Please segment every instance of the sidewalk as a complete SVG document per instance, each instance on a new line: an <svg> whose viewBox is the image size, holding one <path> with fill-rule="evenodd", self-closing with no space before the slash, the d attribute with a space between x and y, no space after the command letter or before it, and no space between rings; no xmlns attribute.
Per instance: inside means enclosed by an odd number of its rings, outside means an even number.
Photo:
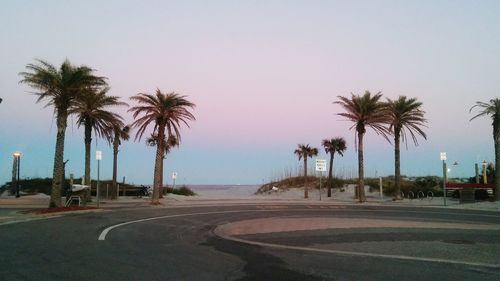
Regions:
<svg viewBox="0 0 500 281"><path fill-rule="evenodd" d="M169 194L159 201L163 204L156 206L150 205L150 198L122 197L116 200L101 200L98 209L78 210L42 214L30 212L22 212L28 210L46 209L49 204L49 196L43 195L23 196L19 198L11 197L0 197L0 225L8 223L58 217L65 215L95 212L110 211L115 209L154 208L167 208L213 206L232 205L253 205L257 204L268 205L290 204L305 205L333 205L372 206L390 206L409 207L461 209L495 211L500 211L500 202L481 202L464 204L460 204L458 200L454 199L448 198L447 202L447 206L444 206L443 198L426 199L420 200L420 199L393 201L390 197L367 196L367 202L362 204L358 203L355 199L350 197L334 196L330 198L323 196L320 202L318 194L310 193L310 197L306 200L300 196L291 197L278 194L264 195L238 196L184 196ZM86 206L90 207L97 207L97 203L95 197L93 201Z"/></svg>

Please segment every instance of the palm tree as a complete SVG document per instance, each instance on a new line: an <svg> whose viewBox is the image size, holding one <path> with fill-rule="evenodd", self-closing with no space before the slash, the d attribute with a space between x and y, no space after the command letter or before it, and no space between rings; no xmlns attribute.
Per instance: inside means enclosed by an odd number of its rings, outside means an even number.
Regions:
<svg viewBox="0 0 500 281"><path fill-rule="evenodd" d="M109 107L116 106L129 106L125 103L119 101L119 97L115 96L108 96L107 93L109 89L108 87L98 89L92 88L85 91L76 99L75 104L69 111L70 114L75 114L77 117L77 124L84 127L85 159L85 165L84 178L85 184L91 185L90 170L92 131L93 130L96 136L103 138L111 142L113 131L113 127L116 122L122 122L122 117L115 113L107 110ZM88 200L90 197L90 189L86 196Z"/></svg>
<svg viewBox="0 0 500 281"><path fill-rule="evenodd" d="M422 103L418 102L416 98L411 98L409 99L405 96L398 96L400 97L396 100L387 99L388 111L390 118L390 124L389 129L394 137L395 157L395 185L396 199L401 200L401 183L400 160L400 141L407 143L408 138L407 133L410 135L415 145L418 145L417 135L421 135L425 140L427 136L421 127L426 127L425 124L427 121L424 117L425 112L421 109Z"/></svg>
<svg viewBox="0 0 500 281"><path fill-rule="evenodd" d="M472 120L478 117L485 116L491 116L492 120L493 130L493 135L495 155L495 181L494 200L496 201L500 200L500 137L500 98L490 99L489 103L482 102L478 101L471 109L470 112L476 107L480 108L480 112L471 119Z"/></svg>
<svg viewBox="0 0 500 281"><path fill-rule="evenodd" d="M325 148L325 152L330 154L330 162L328 180L328 191L327 196L331 198L331 189L333 182L332 183L333 175L333 164L335 152L336 153L343 157L343 153L347 148L345 139L341 137L337 137L337 138L328 139L324 139L322 142L322 146Z"/></svg>
<svg viewBox="0 0 500 281"><path fill-rule="evenodd" d="M113 125L112 139L113 153L113 166L111 195L111 199L116 199L118 190L117 185L117 159L120 145L122 140L128 140L129 136L130 126L125 126L121 120L116 120Z"/></svg>
<svg viewBox="0 0 500 281"><path fill-rule="evenodd" d="M174 136L169 136L163 141L164 149L164 156L162 157L161 166L161 171L163 171L163 164L167 154L171 151L172 148L180 145L179 140ZM146 140L146 144L149 146L156 146L158 142L157 140L158 136L153 134L147 139ZM159 194L160 198L163 198L163 173L161 174L160 185L160 190Z"/></svg>
<svg viewBox="0 0 500 281"><path fill-rule="evenodd" d="M26 67L27 71L19 73L23 78L19 83L24 83L37 90L36 94L38 97L37 102L46 101L48 107L53 105L57 128L57 133L54 158L53 173L53 177L49 207L61 207L61 192L63 167L64 147L65 133L67 125L67 119L69 114L69 110L73 107L78 96L81 95L83 90L92 87L102 86L106 84L105 78L92 75L94 70L86 66L74 66L66 59L58 69L44 60L36 60L37 64L28 64Z"/></svg>
<svg viewBox="0 0 500 281"><path fill-rule="evenodd" d="M159 193L162 182L162 163L165 152L165 135L174 136L180 141L180 126L183 124L189 127L188 121L193 121L196 117L188 110L194 108L195 104L187 100L185 96L181 96L176 93L162 93L158 88L154 94L140 93L132 97L131 100L137 101L140 105L130 108L129 111L133 113L133 117L135 120L131 125L138 128L135 139L140 139L148 126L152 123L154 124L153 131L153 135L157 136L156 152L154 174L153 193L152 204L159 204Z"/></svg>
<svg viewBox="0 0 500 281"><path fill-rule="evenodd" d="M307 174L307 158L315 156L318 154L318 150L319 149L310 147L309 144L299 144L297 149L293 152L298 156L299 160L300 161L303 157L304 163L304 198L308 198Z"/></svg>
<svg viewBox="0 0 500 281"><path fill-rule="evenodd" d="M356 129L356 139L358 155L358 189L357 196L360 202L365 202L366 198L364 190L364 169L363 142L366 131L366 127L372 128L376 133L381 135L388 140L387 134L389 133L389 129L385 126L390 122L386 104L380 101L382 94L379 92L373 96L369 91L365 91L364 96L351 94L350 98L338 96L339 100L333 103L339 104L346 112L337 114L354 123L352 127Z"/></svg>

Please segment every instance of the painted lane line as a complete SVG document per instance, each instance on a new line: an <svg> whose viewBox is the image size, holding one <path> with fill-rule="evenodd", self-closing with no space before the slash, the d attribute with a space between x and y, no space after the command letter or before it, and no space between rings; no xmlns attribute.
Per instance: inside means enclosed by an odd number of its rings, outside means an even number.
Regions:
<svg viewBox="0 0 500 281"><path fill-rule="evenodd" d="M104 241L108 233L112 230L116 228L131 224L149 221L156 220L181 217L201 215L222 214L234 213L251 212L275 212L279 210L258 210L252 209L250 210L243 210L225 211L207 212L203 212L184 214L171 215L155 217L147 218L136 220L126 222L118 224L108 227L102 231L98 238L99 241Z"/></svg>
<svg viewBox="0 0 500 281"><path fill-rule="evenodd" d="M472 266L491 268L500 269L500 264L493 264L472 262L451 260L435 258L414 257L399 255L381 254L336 250L313 248L275 244L254 241L238 238L224 234L221 225L214 230L214 234L224 239L240 243L263 247L291 250L325 253L342 255L349 256L355 256L379 258L396 259L400 260L428 262Z"/></svg>

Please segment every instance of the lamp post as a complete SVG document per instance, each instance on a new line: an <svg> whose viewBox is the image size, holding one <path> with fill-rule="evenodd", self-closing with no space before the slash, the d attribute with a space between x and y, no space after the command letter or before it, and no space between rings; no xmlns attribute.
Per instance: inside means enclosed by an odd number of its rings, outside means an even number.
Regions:
<svg viewBox="0 0 500 281"><path fill-rule="evenodd" d="M19 198L20 196L19 191L20 172L20 162L21 152L19 151L17 151L13 153L13 155L16 159L17 165L17 169L16 176L17 174L16 185L16 198Z"/></svg>
<svg viewBox="0 0 500 281"><path fill-rule="evenodd" d="M448 170L447 172L446 158L447 160L446 152L441 152L440 155L440 159L442 160L443 170L443 201L445 207L446 205L446 190L447 174Z"/></svg>
<svg viewBox="0 0 500 281"><path fill-rule="evenodd" d="M482 163L483 171L483 183L486 184L487 184L487 163L485 159Z"/></svg>
<svg viewBox="0 0 500 281"><path fill-rule="evenodd" d="M100 176L100 160L102 160L102 151L97 150L96 153L97 167L97 183L96 190L97 204L97 208L99 208L100 198L99 194Z"/></svg>

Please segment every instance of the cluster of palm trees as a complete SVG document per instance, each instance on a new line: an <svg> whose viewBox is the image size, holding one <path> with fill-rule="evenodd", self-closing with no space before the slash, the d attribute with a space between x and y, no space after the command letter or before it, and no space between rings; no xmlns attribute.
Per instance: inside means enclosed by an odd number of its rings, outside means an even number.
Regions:
<svg viewBox="0 0 500 281"><path fill-rule="evenodd" d="M184 97L176 93L163 93L158 89L155 94L139 93L129 99L138 103L127 111L132 112L135 120L131 125L125 125L123 117L109 109L118 106L128 106L128 104L119 100L119 97L108 95L109 88L106 77L97 76L94 69L84 65L78 66L72 64L66 59L58 69L44 60L36 60L35 64L27 64L25 72L19 73L22 77L20 83L26 84L36 90L37 102L45 101L47 106L53 107L57 128L57 132L53 171L53 179L49 207L58 207L62 206L61 197L61 190L62 184L65 134L68 117L72 115L77 116L77 125L84 127L85 160L84 182L90 185L90 156L92 137L92 132L98 137L105 139L113 148L113 181L111 194L116 195L117 165L117 155L121 140L128 140L131 127L138 127L135 139L140 140L148 126L153 125L152 141L148 141L157 147L155 164L153 196L152 203L158 205L162 181L163 159L172 146L178 145L180 140L180 126L185 125L189 127L188 121L196 120L190 110L196 106Z"/></svg>
<svg viewBox="0 0 500 281"><path fill-rule="evenodd" d="M356 138L355 144L358 154L358 186L356 195L360 202L365 202L366 198L364 190L364 137L367 128L370 128L390 142L390 136L393 136L395 151L395 176L396 198L400 199L400 185L401 181L400 164L400 142L407 142L408 134L416 145L418 145L417 136L421 136L426 140L426 134L422 129L427 121L424 116L425 112L422 109L422 103L415 98L409 98L402 96L395 100L387 99L383 102L381 93L373 94L367 91L362 95L351 94L351 97L338 96L339 100L334 102L343 108L344 112L338 114L353 123L351 129L355 128ZM332 180L332 174L333 158L335 153L342 155L346 148L345 140L340 138L329 140L323 140L323 144L325 151L331 155L329 177L330 184ZM299 159L305 155L311 157L317 154L317 149L310 149L316 152L315 154L310 154L298 153L303 145L299 145L299 149L294 152L299 155ZM331 196L331 183L329 187L328 195Z"/></svg>

